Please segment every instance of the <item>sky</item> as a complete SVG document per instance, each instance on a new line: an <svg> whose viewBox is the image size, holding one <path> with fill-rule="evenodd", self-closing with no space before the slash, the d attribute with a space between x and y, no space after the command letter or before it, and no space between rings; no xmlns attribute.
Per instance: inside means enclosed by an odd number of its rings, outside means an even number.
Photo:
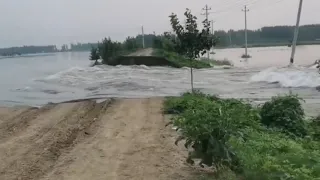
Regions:
<svg viewBox="0 0 320 180"><path fill-rule="evenodd" d="M299 0L0 0L0 47L4 47L28 45L43 45L54 44L59 45L80 42L96 42L100 40L104 37L110 36L112 39L122 41L128 36L134 36L140 33L143 25L145 33L160 33L171 30L168 16L173 12L177 14L183 22L183 14L186 8L191 9L192 13L197 16L199 20L203 20L206 16L201 15L206 4L211 7L209 19L215 21L214 30L244 29L244 13L242 10L246 4L250 10L247 14L248 24L248 29L257 29L264 26L285 25L294 25L296 20ZM304 0L301 18L301 24L320 24L320 12L318 9L320 6L320 0Z"/></svg>

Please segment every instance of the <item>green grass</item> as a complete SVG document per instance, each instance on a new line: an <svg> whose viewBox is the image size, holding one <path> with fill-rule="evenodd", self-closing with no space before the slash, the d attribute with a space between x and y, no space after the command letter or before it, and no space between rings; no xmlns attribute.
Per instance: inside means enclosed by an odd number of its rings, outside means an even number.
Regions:
<svg viewBox="0 0 320 180"><path fill-rule="evenodd" d="M197 69L206 68L211 68L212 66L207 62L197 60L193 60L187 59L181 56L176 53L172 52L168 52L160 49L156 49L153 51L153 55L155 56L159 56L164 57L169 61L171 62L172 66L177 68L188 67L192 67Z"/></svg>
<svg viewBox="0 0 320 180"><path fill-rule="evenodd" d="M163 112L167 114L172 114L172 124L179 129L181 134L176 143L178 143L181 139L185 139L185 146L194 150L190 152L186 161L192 165L195 159L199 159L202 161L200 165L206 165L217 170L215 174L210 176L205 174L197 179L218 179L275 180L313 180L320 179L320 143L319 138L320 124L318 119L306 120L304 116L304 112L301 112L301 105L298 97L292 95L278 96L267 102L261 107L255 107L247 102L235 99L221 99L215 96L206 95L200 92L193 93L185 93L180 97L172 97L165 99ZM304 132L303 136L294 134L301 128L295 126L301 122L301 118L304 118ZM293 131L295 127L297 130Z"/></svg>
<svg viewBox="0 0 320 180"><path fill-rule="evenodd" d="M220 60L210 59L203 57L199 59L202 61L204 61L209 63L213 65L214 66L225 66L223 65L228 66L233 66L232 62L227 59Z"/></svg>

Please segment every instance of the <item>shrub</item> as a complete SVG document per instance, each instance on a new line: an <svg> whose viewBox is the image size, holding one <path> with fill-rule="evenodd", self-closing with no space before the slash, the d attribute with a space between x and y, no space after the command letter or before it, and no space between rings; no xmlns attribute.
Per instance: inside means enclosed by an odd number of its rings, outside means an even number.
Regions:
<svg viewBox="0 0 320 180"><path fill-rule="evenodd" d="M218 169L225 166L237 172L241 172L241 167L238 158L231 147L227 146L226 142L230 139L231 136L244 136L241 130L247 127L256 127L259 122L258 112L250 105L235 99L229 99L225 100L212 96L206 95L198 92L194 94L190 93L186 93L179 99L170 99L171 103L166 102L165 107L168 109L174 109L176 113L180 113L179 116L173 117L173 124L181 130L182 136L178 139L176 143L182 139L186 139L185 148L193 147L193 152L190 152L186 162L193 164L195 159L201 159L200 166L204 164L208 166L213 166Z"/></svg>
<svg viewBox="0 0 320 180"><path fill-rule="evenodd" d="M188 163L195 164L194 159L200 159L200 166L206 165L214 167L217 171L212 177L204 175L202 179L239 179L254 180L258 179L263 180L312 180L319 179L320 175L320 141L316 141L318 136L319 122L316 118L309 122L305 133L312 136L296 137L292 138L292 131L297 127L288 126L296 123L290 123L292 120L297 122L295 115L299 116L298 120L303 120L304 113L298 98L296 96L288 95L281 97L275 97L270 101L264 104L261 110L245 102L234 99L221 99L217 97L204 94L200 92L193 93L185 93L180 97L170 98L166 100L165 108L176 110L172 123L180 129L181 134L176 143L185 138L185 147L192 149L187 159ZM262 118L259 114L265 118L287 123L290 125L282 125L282 123L266 123L268 127L264 126Z"/></svg>
<svg viewBox="0 0 320 180"><path fill-rule="evenodd" d="M303 122L304 134L311 135L312 139L308 136L292 138L291 133L296 133L297 126L299 120L303 121L304 112L297 96L288 95L281 97L275 97L270 101L264 104L261 110L245 102L234 99L221 99L215 96L206 95L198 91L194 93L184 93L181 97L169 98L165 101L165 109L176 110L172 123L181 130L181 136L177 139L176 143L185 138L185 147L192 149L187 159L188 163L195 164L194 159L200 159L200 166L204 165L211 166L217 169L217 173L213 176L204 177L201 179L239 179L254 180L258 179L265 180L312 180L319 179L320 175L320 141L316 141L319 134L319 123L318 118L312 119L305 128ZM267 119L271 123L265 123L267 127L262 124ZM291 121L297 122L292 124Z"/></svg>
<svg viewBox="0 0 320 180"><path fill-rule="evenodd" d="M307 123L308 128L308 132L310 136L311 136L313 140L320 141L320 116L313 118Z"/></svg>
<svg viewBox="0 0 320 180"><path fill-rule="evenodd" d="M264 130L266 131L256 131L258 130L246 128L247 139L245 140L240 137L233 136L228 143L234 148L237 155L243 168L243 175L246 180L280 180L284 179L297 180L313 180L320 177L320 154L319 150L305 148L304 144L276 131Z"/></svg>
<svg viewBox="0 0 320 180"><path fill-rule="evenodd" d="M306 136L307 132L304 120L304 111L300 102L300 100L297 96L289 94L291 95L273 97L271 100L267 102L262 106L260 114L261 116L261 122L265 125L269 127L278 128L282 129L284 132L296 135L297 136Z"/></svg>
<svg viewBox="0 0 320 180"><path fill-rule="evenodd" d="M211 101L220 99L218 97L204 94L199 91L195 90L194 93L188 92L182 94L182 97L168 97L164 103L164 113L167 114L178 114L182 113L187 109L193 109L197 107L199 102L206 101Z"/></svg>

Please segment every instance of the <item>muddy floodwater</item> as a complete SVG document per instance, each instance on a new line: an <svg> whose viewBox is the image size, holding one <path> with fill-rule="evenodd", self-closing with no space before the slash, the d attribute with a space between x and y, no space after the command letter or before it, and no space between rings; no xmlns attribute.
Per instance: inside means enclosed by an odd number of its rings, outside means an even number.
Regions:
<svg viewBox="0 0 320 180"><path fill-rule="evenodd" d="M0 106L27 105L40 106L49 102L59 102L81 98L108 97L141 97L178 95L190 88L190 77L188 68L177 69L165 67L127 66L102 66L90 67L89 52L70 52L52 54L44 56L40 55L16 58L0 59ZM209 93L217 94L223 97L246 98L258 103L266 100L275 95L292 92L300 95L306 101L305 106L307 112L312 115L317 114L320 107L320 92L316 89L320 84L320 75L312 64L320 57L320 46L298 46L297 49L294 67L288 67L291 48L285 47L250 48L248 52L253 57L246 60L239 57L244 53L244 49L215 49L216 54L212 55L215 59L228 59L234 63L234 67L230 69L217 68L195 70L195 87Z"/></svg>

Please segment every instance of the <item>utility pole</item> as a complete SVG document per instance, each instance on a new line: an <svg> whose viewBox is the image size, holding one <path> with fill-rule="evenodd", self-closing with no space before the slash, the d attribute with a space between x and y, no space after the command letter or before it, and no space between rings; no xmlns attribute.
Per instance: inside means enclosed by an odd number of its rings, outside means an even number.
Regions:
<svg viewBox="0 0 320 180"><path fill-rule="evenodd" d="M229 39L229 46L232 46L232 41L231 30L228 31Z"/></svg>
<svg viewBox="0 0 320 180"><path fill-rule="evenodd" d="M302 8L303 0L300 0L299 7L298 11L296 24L294 34L294 38L292 44L292 49L290 61L290 64L293 64L294 60L294 57L296 48L296 44L299 32L299 26L301 14Z"/></svg>
<svg viewBox="0 0 320 180"><path fill-rule="evenodd" d="M248 13L249 9L248 10L246 4L244 8L245 9L241 10L245 12L245 57L248 57L247 48L247 11Z"/></svg>
<svg viewBox="0 0 320 180"><path fill-rule="evenodd" d="M144 29L142 25L142 44L143 48L145 48L144 35Z"/></svg>
<svg viewBox="0 0 320 180"><path fill-rule="evenodd" d="M214 36L213 23L216 21L211 20L211 26L212 36ZM214 48L213 44L212 47L212 53L214 49ZM214 40L212 37L212 45Z"/></svg>
<svg viewBox="0 0 320 180"><path fill-rule="evenodd" d="M206 4L204 8L201 9L205 11L206 12L203 14L201 14L206 16L206 21L208 21L209 23L208 17L210 13L209 10L211 10L211 6L210 9L207 4ZM208 61L210 58L210 53L211 52L207 51L207 57Z"/></svg>

